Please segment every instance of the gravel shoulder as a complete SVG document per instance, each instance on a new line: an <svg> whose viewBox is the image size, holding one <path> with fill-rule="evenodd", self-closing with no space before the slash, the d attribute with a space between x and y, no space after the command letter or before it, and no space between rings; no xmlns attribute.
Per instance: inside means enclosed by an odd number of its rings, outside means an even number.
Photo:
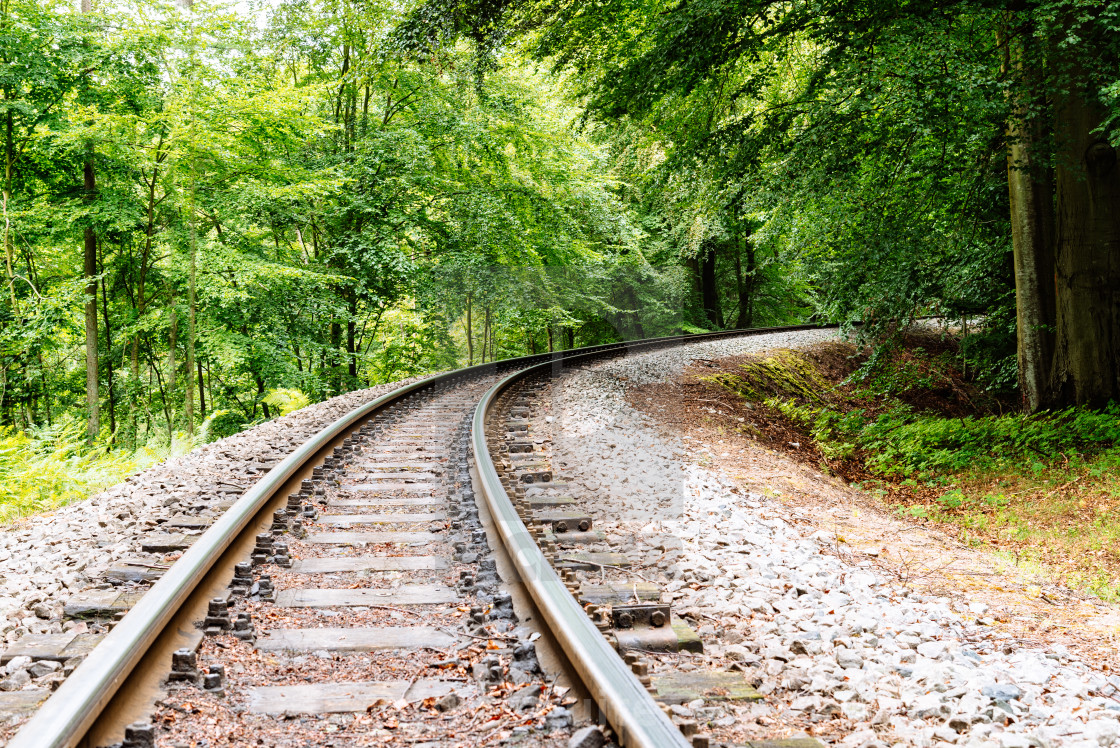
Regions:
<svg viewBox="0 0 1120 748"><path fill-rule="evenodd" d="M716 403L691 403L686 413L658 383L677 381L694 362L780 347L795 347L825 340L831 332L773 334L656 352L594 366L566 377L553 391L553 450L558 479L571 484L615 550L624 549L641 574L664 585L677 613L693 623L704 641L705 652L684 662L665 657L660 667L742 669L768 698L762 705L717 707L696 715L719 743L804 733L844 746L908 745L1043 746L1106 746L1120 743L1120 679L1116 670L1116 607L1041 584L1019 569L877 510L867 499L837 481L750 443Z"/></svg>

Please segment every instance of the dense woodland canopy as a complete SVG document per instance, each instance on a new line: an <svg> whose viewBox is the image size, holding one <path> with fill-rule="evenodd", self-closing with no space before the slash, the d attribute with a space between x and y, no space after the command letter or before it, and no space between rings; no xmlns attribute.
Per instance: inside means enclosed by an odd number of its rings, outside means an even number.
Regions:
<svg viewBox="0 0 1120 748"><path fill-rule="evenodd" d="M614 339L800 321L865 322L863 333L886 351L905 321L928 314L969 321L963 356L987 387L1020 391L1026 409L1120 398L1120 38L1120 4L1100 2L976 2L691 0L431 0L427 3L271 2L256 8L210 2L0 0L0 114L3 118L4 293L0 295L0 420L15 428L81 421L95 439L129 447L205 426L213 438L313 399L425 371Z"/></svg>

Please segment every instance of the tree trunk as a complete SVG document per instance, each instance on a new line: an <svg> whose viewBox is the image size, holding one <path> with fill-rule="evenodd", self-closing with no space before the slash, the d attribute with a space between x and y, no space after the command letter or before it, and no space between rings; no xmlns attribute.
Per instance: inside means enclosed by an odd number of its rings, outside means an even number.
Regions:
<svg viewBox="0 0 1120 748"><path fill-rule="evenodd" d="M190 229L188 275L188 311L186 353L184 381L185 386L184 415L188 435L194 435L194 376L196 353L196 320L197 232L193 190L193 185L190 210Z"/></svg>
<svg viewBox="0 0 1120 748"><path fill-rule="evenodd" d="M175 297L173 293L170 300L170 317L169 340L167 363L168 370L165 400L165 408L170 414L174 407L173 399L177 388L177 365L176 349L178 342L178 321ZM173 437L173 419L169 414L168 418L169 428L169 437ZM188 381L190 378L190 372L188 372Z"/></svg>
<svg viewBox="0 0 1120 748"><path fill-rule="evenodd" d="M215 406L215 399L213 393L213 375L209 356L206 359L206 379L210 405ZM205 406L202 411L205 412ZM310 367L310 361L309 363L309 369Z"/></svg>
<svg viewBox="0 0 1120 748"><path fill-rule="evenodd" d="M347 337L346 344L347 348L348 370L350 380L347 384L346 390L352 389L357 386L357 344L356 340L357 336L356 324L357 310L357 301L356 294L351 290L349 301L349 318L347 322Z"/></svg>
<svg viewBox="0 0 1120 748"><path fill-rule="evenodd" d="M200 358L196 363L197 371L198 390L199 402L199 412L201 416L205 418L206 408L205 386L204 383L203 366Z"/></svg>
<svg viewBox="0 0 1120 748"><path fill-rule="evenodd" d="M271 417L270 409L267 403L263 401L266 390L265 384L263 379L258 373L254 372L253 376L254 376L258 391L258 400L261 404L264 415L266 419L270 419ZM255 406L254 408L254 416L255 414Z"/></svg>
<svg viewBox="0 0 1120 748"><path fill-rule="evenodd" d="M483 334L482 343L482 350L480 362L485 364L488 349L488 345L491 332L491 315L489 305L485 309Z"/></svg>
<svg viewBox="0 0 1120 748"><path fill-rule="evenodd" d="M472 299L468 294L466 308L466 339L468 350L468 366L473 365L473 353L472 312Z"/></svg>
<svg viewBox="0 0 1120 748"><path fill-rule="evenodd" d="M99 394L98 325L97 294L97 243L94 229L88 219L84 231L84 275L86 283L85 294L86 399L88 412L87 427L87 435L90 440L96 439L100 431ZM84 196L87 203L92 203L95 198L96 187L93 154L90 148L83 168L84 184Z"/></svg>
<svg viewBox="0 0 1120 748"><path fill-rule="evenodd" d="M338 395L343 391L342 386L342 378L341 362L339 361L341 346L341 323L336 319L331 321L330 332L331 351L330 366L330 371L331 383L334 389L332 394Z"/></svg>
<svg viewBox="0 0 1120 748"><path fill-rule="evenodd" d="M1055 298L1054 271L1055 253L1054 178L1052 169L1044 164L1046 154L1042 150L1048 129L1042 117L1031 115L1036 103L1042 52L1038 48L1028 27L1001 31L1000 47L1005 51L1001 66L1005 73L1012 72L1020 83L1019 93L1011 93L1010 116L1006 132L1008 143L1008 176L1017 316L1017 352L1020 393L1023 407L1031 413L1046 405L1054 350Z"/></svg>
<svg viewBox="0 0 1120 748"><path fill-rule="evenodd" d="M86 281L85 322L87 424L87 436L92 442L100 432L99 394L98 327L97 320L97 284L95 278L97 274L97 243L94 228L87 217L87 224L84 229L84 276ZM91 204L96 196L93 144L87 144L87 152L83 170L84 198L87 204ZM81 0L81 13L87 14L92 12L92 0Z"/></svg>
<svg viewBox="0 0 1120 748"><path fill-rule="evenodd" d="M756 284L756 275L757 264L755 247L751 241L751 234L748 227L742 238L742 248L736 251L736 266L738 301L738 310L736 322L736 327L740 329L749 328L753 323L754 300ZM745 273L742 265L742 254L746 255L746 264Z"/></svg>
<svg viewBox="0 0 1120 748"><path fill-rule="evenodd" d="M110 322L106 281L103 275L101 282L103 320L106 337L106 350L109 358L107 368L107 377L110 424L110 431L109 444L112 445L115 441L116 430L117 430L115 417L116 403L116 392L114 382L114 369L112 335ZM102 261L100 269L104 273L104 260L102 255Z"/></svg>
<svg viewBox="0 0 1120 748"><path fill-rule="evenodd" d="M716 254L714 248L709 246L706 250L703 250L700 259L701 300L705 316L708 322L717 328L725 327L721 310L716 279Z"/></svg>
<svg viewBox="0 0 1120 748"><path fill-rule="evenodd" d="M1095 131L1102 124L1103 114L1087 75L1078 75L1058 102L1056 113L1057 166L1056 333L1054 362L1050 384L1052 406L1074 403L1098 406L1120 397L1120 204L1120 170L1115 149Z"/></svg>
<svg viewBox="0 0 1120 748"><path fill-rule="evenodd" d="M191 170L192 174L188 209L189 221L188 305L186 356L184 378L185 389L184 404L184 418L188 435L194 436L194 380L196 336L196 286L197 228L196 193L197 177L195 170L196 159L191 153ZM196 65L196 51L193 42L190 49L191 67L191 136L193 141L194 133L194 101L196 97L197 72ZM193 0L180 0L180 4L184 9L193 10Z"/></svg>
<svg viewBox="0 0 1120 748"><path fill-rule="evenodd" d="M695 324L701 324L704 320L700 278L700 264L697 257L689 257L683 260L690 283L689 287L690 301L685 311L686 321ZM694 311L698 306L701 310L699 314L694 314Z"/></svg>

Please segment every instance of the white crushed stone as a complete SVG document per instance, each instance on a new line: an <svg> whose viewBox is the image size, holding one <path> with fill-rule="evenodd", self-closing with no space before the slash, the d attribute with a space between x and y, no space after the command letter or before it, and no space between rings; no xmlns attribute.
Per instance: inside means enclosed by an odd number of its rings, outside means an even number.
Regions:
<svg viewBox="0 0 1120 748"><path fill-rule="evenodd" d="M1120 676L1104 674L1062 650L1047 651L990 631L972 620L986 606L975 600L968 610L952 610L945 600L920 596L890 584L869 566L854 565L823 552L829 534L812 531L812 519L761 496L742 494L730 481L704 467L704 454L680 439L660 436L651 420L625 403L625 386L668 379L695 358L714 358L771 347L794 347L826 338L824 332L771 335L703 344L616 360L571 374L553 389L553 466L559 480L570 482L616 550L624 547L632 561L658 568L677 610L696 608L720 622L699 628L706 650L692 665L716 668L738 661L768 696L764 705L681 706L693 718L716 727L773 717L846 720L840 745L852 747L961 745L997 748L1057 747L1086 748L1120 745Z"/></svg>
<svg viewBox="0 0 1120 748"><path fill-rule="evenodd" d="M594 369L613 377L626 377L628 384L633 385L651 384L671 378L698 359L716 359L757 352L778 347L797 348L837 338L836 329L809 329L805 330L727 338L678 346L672 348L629 356L598 365Z"/></svg>

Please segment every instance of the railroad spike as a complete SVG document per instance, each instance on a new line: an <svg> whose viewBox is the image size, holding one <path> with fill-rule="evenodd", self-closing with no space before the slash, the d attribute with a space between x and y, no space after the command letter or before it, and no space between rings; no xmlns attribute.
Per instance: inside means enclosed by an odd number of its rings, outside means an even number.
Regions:
<svg viewBox="0 0 1120 748"><path fill-rule="evenodd" d="M121 748L155 748L155 732L154 727L151 723L141 722L137 722L126 726L125 729L124 740L121 744Z"/></svg>
<svg viewBox="0 0 1120 748"><path fill-rule="evenodd" d="M197 653L191 648L181 648L172 653L172 669L168 677L168 683L188 683L197 684L200 678L200 674L197 667Z"/></svg>
<svg viewBox="0 0 1120 748"><path fill-rule="evenodd" d="M220 692L224 690L225 673L224 666L219 664L212 664L208 666L208 671L203 677L203 689L212 692Z"/></svg>
<svg viewBox="0 0 1120 748"><path fill-rule="evenodd" d="M227 600L220 598L213 598L208 603L208 611L203 623L203 628L208 635L216 635L223 631L228 630L232 628L232 623L229 616L228 604Z"/></svg>

